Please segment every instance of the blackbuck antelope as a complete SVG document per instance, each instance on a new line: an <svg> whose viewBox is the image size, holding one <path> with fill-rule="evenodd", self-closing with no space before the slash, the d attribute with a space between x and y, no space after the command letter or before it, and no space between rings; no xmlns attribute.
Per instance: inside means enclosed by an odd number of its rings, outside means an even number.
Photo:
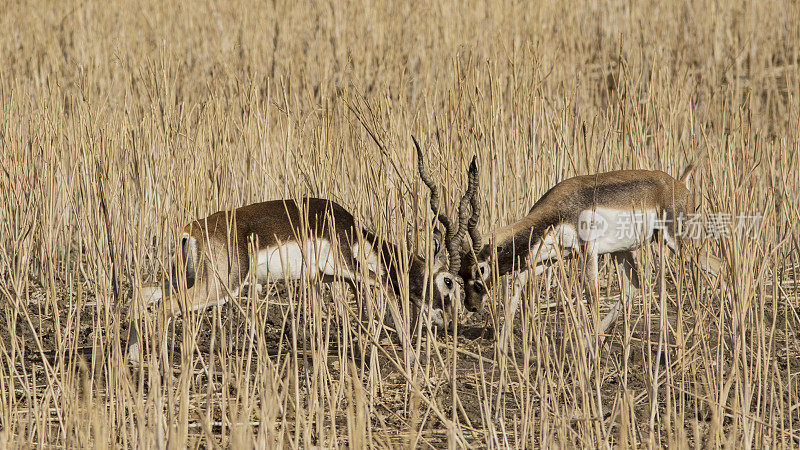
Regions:
<svg viewBox="0 0 800 450"><path fill-rule="evenodd" d="M543 273L547 264L560 258L581 257L583 262L585 286L591 301L598 300L598 256L611 253L620 265L623 278L623 288L620 300L599 324L598 333L602 335L619 316L625 295L640 286L634 260L637 249L659 235L671 250L675 251L683 245L681 239L687 213L694 212L690 191L693 168L690 164L678 180L661 171L624 170L574 177L558 183L540 198L522 220L493 231L489 245L481 247L481 237L475 228L476 222L470 222L468 230L472 236L474 252L465 252L459 274L464 284L466 309L476 311L482 307L489 286L498 276L514 273L513 293L506 309L505 321L500 337L500 350L505 351L507 329L511 327L531 267L536 275ZM721 259L699 251L693 259L706 271L718 274L722 266Z"/></svg>
<svg viewBox="0 0 800 450"><path fill-rule="evenodd" d="M421 179L431 192L430 206L440 223L442 223L446 230L450 263L450 273L460 275L465 269L470 270L463 262L469 263L473 260L468 258L470 252L466 243L466 235L469 231L473 244L473 251L476 253L480 251L480 236L475 229L479 219L478 177L477 156L473 157L468 170L468 186L459 203L457 212L458 226L454 226L451 219L440 211L439 198L439 188L432 179L424 164L424 155L416 139L412 136L418 158L418 169ZM484 285L472 283L470 287L475 295L482 295L486 292L479 289ZM458 279L460 283L466 278L462 275Z"/></svg>
<svg viewBox="0 0 800 450"><path fill-rule="evenodd" d="M164 288L150 293L149 303L161 300L167 328L171 319L179 314L223 304L237 295L249 278L251 267L255 267L258 284L273 280L298 279L305 274L322 282L341 280L354 285L358 283L385 288L389 294L400 295L401 284L399 277L401 268L407 268L409 296L411 302L422 309L423 314L428 313L434 325L445 326L451 302L461 301L462 291L452 266L453 258L446 258L447 249L453 248L451 242L453 234L450 220L444 215L437 216L448 231L443 246L439 229L434 231L434 264L428 265L422 256L412 255L405 265L398 261L402 254L395 245L378 239L375 235L359 226L352 214L333 201L309 197L298 204L293 200L278 200L248 205L232 211L221 211L186 226L181 237L180 250L175 266L181 273L166 282ZM133 363L139 360L139 340L133 327L128 349L129 358ZM186 289L182 296L179 285L184 284ZM429 289L432 284L432 295L424 295ZM431 298L430 307L424 298Z"/></svg>

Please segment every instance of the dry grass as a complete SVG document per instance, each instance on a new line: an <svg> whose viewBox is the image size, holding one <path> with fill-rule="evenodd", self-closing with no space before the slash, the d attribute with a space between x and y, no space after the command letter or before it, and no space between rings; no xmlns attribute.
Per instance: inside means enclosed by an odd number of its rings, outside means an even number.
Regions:
<svg viewBox="0 0 800 450"><path fill-rule="evenodd" d="M325 446L512 447L565 446L800 446L799 246L800 6L792 1L726 2L592 2L570 6L561 1L409 4L405 2L149 2L88 0L81 2L14 2L3 5L0 23L0 446ZM150 352L142 369L124 364L124 337L131 324L152 326L137 291L168 267L173 238L182 224L220 209L268 199L313 195L333 198L385 238L404 244L409 227L425 242L425 193L415 175L410 133L419 135L431 151L433 171L452 196L464 184L466 163L478 153L484 202L482 230L516 221L554 183L572 175L622 168L651 168L677 175L689 160L699 165L703 176L696 189L703 211L764 216L758 237L729 236L711 242L728 264L727 291L714 290L716 281L665 254L665 266L656 247L643 253L647 276L642 300L628 307L597 367L587 366L568 311L581 286L571 264L531 283L515 336L513 357L498 361L494 353L502 296L479 317L462 320L460 337L418 338L419 362L413 365L392 341L376 339L373 328L360 328L346 312L347 289L319 290L307 280L273 287L265 298L251 293L223 307L192 316L173 330L172 368L160 367ZM121 289L119 301L112 292L109 240ZM614 269L608 268L608 296L617 295Z"/></svg>

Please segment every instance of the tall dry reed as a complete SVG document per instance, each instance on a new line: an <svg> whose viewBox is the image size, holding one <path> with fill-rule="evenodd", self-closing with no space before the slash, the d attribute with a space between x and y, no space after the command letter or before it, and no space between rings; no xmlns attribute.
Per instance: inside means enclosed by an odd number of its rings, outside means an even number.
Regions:
<svg viewBox="0 0 800 450"><path fill-rule="evenodd" d="M81 2L7 2L0 13L0 413L0 446L66 446L441 447L800 446L799 246L800 6L792 1L724 2L434 2L149 2L88 0ZM309 279L266 286L266 294L249 293L224 307L194 314L169 329L171 363L163 367L148 344L142 368L126 365L123 341L132 325L157 336L156 323L145 313L139 289L169 270L175 235L183 224L218 210L267 199L324 196L342 203L369 229L407 250L430 251L426 190L417 180L410 134L420 136L450 205L464 184L470 155L478 154L484 207L480 226L485 232L520 219L547 188L572 175L627 168L661 169L676 176L689 161L698 165L702 176L694 191L703 217L760 217L760 228L751 235L732 231L707 243L727 261L725 285L652 246L641 253L646 275L640 301L629 303L597 365L588 364L570 314L581 285L575 266L565 262L529 284L509 358L496 358L494 330L500 327L504 300L499 289L486 311L459 323L459 337L416 333L417 360L377 333L375 322L353 320L359 305L342 285L322 289ZM604 310L618 295L616 270L604 265ZM114 296L112 272L122 289ZM398 304L408 317L408 298Z"/></svg>

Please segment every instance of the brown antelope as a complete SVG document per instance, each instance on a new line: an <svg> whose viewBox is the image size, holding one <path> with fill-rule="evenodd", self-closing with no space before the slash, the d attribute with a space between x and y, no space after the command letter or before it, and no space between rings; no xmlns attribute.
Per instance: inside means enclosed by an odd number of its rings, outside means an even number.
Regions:
<svg viewBox="0 0 800 450"><path fill-rule="evenodd" d="M631 286L638 290L639 282L635 266L635 252L644 244L660 235L671 250L676 251L681 245L681 234L687 213L695 210L689 195L693 170L690 164L678 180L661 171L625 170L573 177L557 184L541 197L522 220L492 232L489 245L481 246L481 237L476 228L477 220L470 221L468 228L472 241L472 251L464 252L459 274L464 285L466 310L477 311L482 307L487 293L487 286L503 275L514 273L513 293L507 306L505 321L500 337L500 350L505 350L507 328L511 327L530 268L539 276L549 263L558 259L579 256L583 258L585 286L591 300L598 300L598 256L610 253L621 265L624 285L620 300L600 323L598 329L599 334L604 333L620 314L624 296ZM721 259L701 252L693 259L705 270L717 275L722 267ZM478 209L475 198L472 214Z"/></svg>
<svg viewBox="0 0 800 450"><path fill-rule="evenodd" d="M342 280L354 285L360 283L384 288L391 294L399 297L402 284L399 279L401 268L407 267L409 297L412 303L429 315L433 324L440 327L445 325L450 305L461 300L462 291L456 278L458 270L453 264L460 261L460 254L451 241L467 223L455 230L448 216L440 213L436 216L447 230L444 246L440 245L442 232L434 230L434 249L435 261L430 267L422 257L413 254L407 264L400 264L401 253L395 245L378 239L375 235L359 226L352 214L333 201L309 197L299 204L293 200L276 200L248 205L232 211L221 211L187 225L182 234L178 259L181 274L150 294L149 303L161 300L167 328L171 319L179 314L223 304L238 294L249 278L250 267L255 267L258 284L272 280L299 279L305 274L322 282ZM133 326L128 348L129 359L134 363L139 361L139 340ZM431 189L431 204L438 213L438 193L434 185ZM185 295L180 295L178 280L185 281ZM446 251L455 251L455 257L446 258ZM433 295L425 294L431 283ZM431 298L430 307L423 299Z"/></svg>

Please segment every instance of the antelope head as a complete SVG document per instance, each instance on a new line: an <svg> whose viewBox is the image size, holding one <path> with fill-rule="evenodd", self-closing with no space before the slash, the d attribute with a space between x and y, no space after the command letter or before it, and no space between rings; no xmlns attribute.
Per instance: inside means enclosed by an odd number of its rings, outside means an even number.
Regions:
<svg viewBox="0 0 800 450"><path fill-rule="evenodd" d="M473 158L468 171L468 186L463 198L459 212L462 222L466 220L466 230L470 236L471 246L462 235L460 257L461 259L458 274L462 281L464 293L464 307L471 312L475 312L481 309L488 291L485 283L489 273L488 265L483 250L482 237L477 229L477 225L480 217L479 181L476 157ZM471 215L466 219L465 199L468 199L471 209Z"/></svg>
<svg viewBox="0 0 800 450"><path fill-rule="evenodd" d="M430 190L430 207L436 219L445 228L444 245L441 245L442 233L437 227L434 231L434 249L437 256L434 268L434 278L436 295L434 297L434 310L439 302L444 311L452 309L452 300L462 299L471 312L475 296L478 295L477 300L482 302L483 295L476 292L486 292L481 281L476 283L471 279L467 285L464 273L472 270L475 252L467 245L465 240L468 230L473 242L473 247L480 248L480 236L475 228L479 217L479 205L477 197L477 187L478 179L476 158L473 158L468 174L468 187L458 205L457 215L454 219L445 214L440 207L439 187L432 179L424 163L424 155L416 139L412 136L418 156L418 171L423 182ZM439 295L444 292L451 292L451 295ZM463 293L468 293L474 291L465 298ZM471 303L466 302L472 297Z"/></svg>

